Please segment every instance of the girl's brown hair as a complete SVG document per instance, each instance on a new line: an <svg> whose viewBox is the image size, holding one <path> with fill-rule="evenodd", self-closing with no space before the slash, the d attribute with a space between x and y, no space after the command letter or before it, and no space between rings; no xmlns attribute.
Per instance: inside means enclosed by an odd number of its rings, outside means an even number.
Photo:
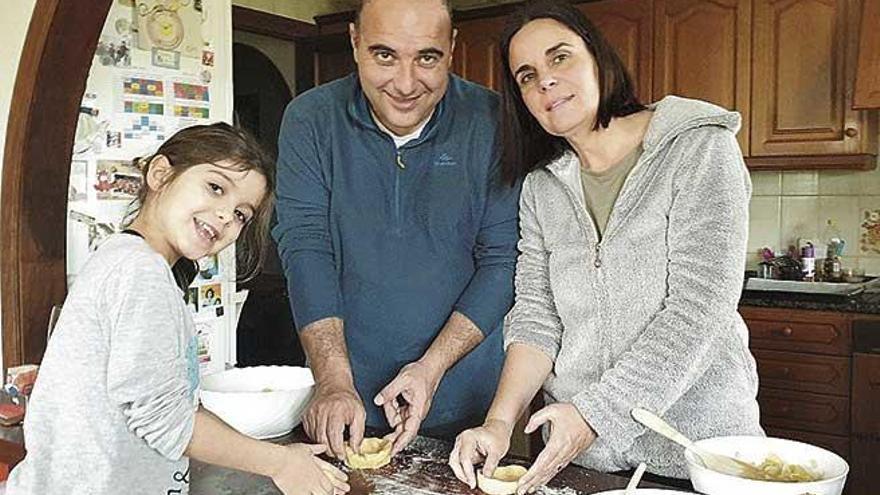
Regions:
<svg viewBox="0 0 880 495"><path fill-rule="evenodd" d="M145 177L154 159L159 156L165 156L173 167L172 181L183 172L193 166L208 163L236 171L255 171L266 179L266 194L250 221L243 228L237 243L236 258L239 281L251 280L258 273L262 265L269 241L268 231L274 206L275 170L274 162L255 139L244 130L222 122L208 125L200 125L184 128L165 141L154 154L134 161ZM133 221L147 197L148 189L144 183L125 220L126 225Z"/></svg>

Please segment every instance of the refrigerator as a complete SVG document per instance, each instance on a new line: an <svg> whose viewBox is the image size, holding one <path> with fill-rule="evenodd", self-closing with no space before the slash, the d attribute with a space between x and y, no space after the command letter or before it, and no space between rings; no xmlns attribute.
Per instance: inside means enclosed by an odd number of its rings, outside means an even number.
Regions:
<svg viewBox="0 0 880 495"><path fill-rule="evenodd" d="M232 123L233 105L232 74L232 37L231 0L114 0L99 39L79 113L74 146L71 159L68 204L66 269L68 286L75 283L77 273L89 256L110 234L122 230L122 222L142 181L140 171L132 163L135 158L152 155L161 143L179 129L194 125L222 121ZM236 291L234 244L215 257L199 260L199 273L187 292L187 304L193 316L199 336L199 356L202 374L209 374L233 366L236 361L235 329L238 315L247 293Z"/></svg>

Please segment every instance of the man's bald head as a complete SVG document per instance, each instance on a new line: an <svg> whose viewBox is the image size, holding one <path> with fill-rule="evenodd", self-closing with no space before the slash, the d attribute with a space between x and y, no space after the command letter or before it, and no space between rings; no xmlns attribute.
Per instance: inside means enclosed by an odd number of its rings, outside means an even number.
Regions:
<svg viewBox="0 0 880 495"><path fill-rule="evenodd" d="M381 3L381 0L361 0L358 8L357 13L355 20L355 25L359 24L364 11L368 4ZM448 13L451 21L452 15L452 6L449 0L435 0L443 5Z"/></svg>

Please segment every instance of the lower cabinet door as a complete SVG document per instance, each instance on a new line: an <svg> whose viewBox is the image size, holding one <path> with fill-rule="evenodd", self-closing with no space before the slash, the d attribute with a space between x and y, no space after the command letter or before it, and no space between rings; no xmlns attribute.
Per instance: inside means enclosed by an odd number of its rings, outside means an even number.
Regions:
<svg viewBox="0 0 880 495"><path fill-rule="evenodd" d="M761 387L758 395L761 417L761 421L763 428L779 428L789 430L798 430L844 436L849 434L850 416L849 397L832 396L821 394L783 390Z"/></svg>

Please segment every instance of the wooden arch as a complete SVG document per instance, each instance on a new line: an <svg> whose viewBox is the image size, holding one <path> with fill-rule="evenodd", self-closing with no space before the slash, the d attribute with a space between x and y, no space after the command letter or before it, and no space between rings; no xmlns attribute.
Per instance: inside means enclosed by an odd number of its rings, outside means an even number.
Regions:
<svg viewBox="0 0 880 495"><path fill-rule="evenodd" d="M66 293L65 249L66 209L69 168L78 112L95 49L112 0L36 0L22 52L11 101L5 146L0 197L0 294L2 298L2 338L4 367L39 362L45 349L47 324L51 307L62 302Z"/></svg>

